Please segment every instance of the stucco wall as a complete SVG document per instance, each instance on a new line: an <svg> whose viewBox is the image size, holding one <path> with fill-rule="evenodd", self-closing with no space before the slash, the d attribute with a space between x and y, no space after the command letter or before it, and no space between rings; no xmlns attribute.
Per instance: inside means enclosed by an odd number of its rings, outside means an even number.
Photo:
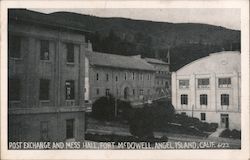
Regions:
<svg viewBox="0 0 250 160"><path fill-rule="evenodd" d="M197 60L185 66L179 70L172 73L172 103L179 112L183 111L188 112L197 111L198 113L203 112L208 114L207 122L221 122L218 118L219 113L225 113L229 114L229 128L235 128L240 129L240 114L241 110L240 105L240 93L241 89L240 84L241 79L240 70L240 52L222 52L218 53L210 54L210 56ZM219 78L223 78L226 77L231 77L231 86L223 88L219 87ZM202 78L209 78L209 84L208 88L198 88L198 79ZM229 106L221 105L221 94L229 94ZM179 88L179 81L184 79L189 80L189 88ZM207 105L200 105L200 94L207 94ZM188 105L181 105L181 97L182 93L188 95Z"/></svg>

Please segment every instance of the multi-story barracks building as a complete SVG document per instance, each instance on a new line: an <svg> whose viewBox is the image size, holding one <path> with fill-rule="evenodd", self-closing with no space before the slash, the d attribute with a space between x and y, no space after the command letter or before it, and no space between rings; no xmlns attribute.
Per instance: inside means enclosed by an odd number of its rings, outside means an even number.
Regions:
<svg viewBox="0 0 250 160"><path fill-rule="evenodd" d="M90 42L89 50L86 54L85 67L86 71L85 86L85 93L86 101L91 101L93 102L99 98L111 94L119 99L126 100L132 102L132 104L141 103L153 98L154 94L155 71L154 67L138 56L125 56L103 53L92 51Z"/></svg>
<svg viewBox="0 0 250 160"><path fill-rule="evenodd" d="M84 140L85 117L84 96L84 64L86 48L85 37L86 31L82 29L83 27L73 23L65 23L65 21L53 18L49 15L22 9L10 9L8 13L8 141L80 141Z"/></svg>

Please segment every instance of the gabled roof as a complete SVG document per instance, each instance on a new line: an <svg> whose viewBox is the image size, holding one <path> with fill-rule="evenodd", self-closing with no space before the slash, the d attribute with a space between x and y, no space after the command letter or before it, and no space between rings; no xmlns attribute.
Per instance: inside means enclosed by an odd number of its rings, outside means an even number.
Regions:
<svg viewBox="0 0 250 160"><path fill-rule="evenodd" d="M90 51L86 53L86 57L89 59L89 63L92 65L102 66L107 67L121 68L128 69L142 70L151 71L155 71L154 67L150 64L145 61L144 59L132 57L133 56L125 56L110 54L91 51Z"/></svg>
<svg viewBox="0 0 250 160"><path fill-rule="evenodd" d="M149 63L162 64L168 65L166 64L169 64L161 60L152 58L145 58L145 60Z"/></svg>
<svg viewBox="0 0 250 160"><path fill-rule="evenodd" d="M34 24L43 25L55 28L59 28L81 32L91 32L86 30L85 30L83 25L82 24L75 21L70 21L62 19L57 18L52 15L33 11L25 9L9 9L8 12L8 18L10 23L10 21L23 22L30 23Z"/></svg>

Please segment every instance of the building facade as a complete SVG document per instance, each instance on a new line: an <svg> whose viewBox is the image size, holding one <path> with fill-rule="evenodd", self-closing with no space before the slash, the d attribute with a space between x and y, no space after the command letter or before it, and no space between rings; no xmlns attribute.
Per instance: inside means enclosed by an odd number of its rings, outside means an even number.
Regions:
<svg viewBox="0 0 250 160"><path fill-rule="evenodd" d="M9 10L8 17L9 22L8 27L8 119L8 141L80 141L84 140L85 118L84 95L84 64L86 48L85 37L85 31L76 25L68 26L70 24L53 18L48 15L26 10Z"/></svg>
<svg viewBox="0 0 250 160"><path fill-rule="evenodd" d="M198 118L202 121L209 122L218 123L219 127L222 128L236 129L241 130L241 103L240 99L241 95L241 71L240 64L241 66L240 54L239 52L225 51L224 52L214 53L208 56L195 61L183 67L177 71L172 73L172 103L178 113L179 113Z"/></svg>
<svg viewBox="0 0 250 160"><path fill-rule="evenodd" d="M149 64L143 59L139 57L124 56L95 52L90 49L86 54L85 67L86 67L85 88L85 93L86 101L91 101L93 102L102 96L106 96L110 94L116 97L116 98L132 102L134 104L144 102L148 100L153 99L154 93L155 70L153 66Z"/></svg>
<svg viewBox="0 0 250 160"><path fill-rule="evenodd" d="M155 79L154 86L155 94L156 98L166 97L170 99L171 97L171 80L170 65L169 60L168 62L164 62L164 61L152 58L145 58L146 61L154 67L156 71L155 75ZM167 59L169 59L168 57Z"/></svg>

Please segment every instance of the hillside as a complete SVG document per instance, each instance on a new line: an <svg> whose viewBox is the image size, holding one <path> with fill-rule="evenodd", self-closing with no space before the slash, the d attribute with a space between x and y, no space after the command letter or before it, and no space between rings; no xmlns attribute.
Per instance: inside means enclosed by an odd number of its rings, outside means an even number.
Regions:
<svg viewBox="0 0 250 160"><path fill-rule="evenodd" d="M175 71L184 65L194 60L207 55L212 52L217 52L223 50L240 50L240 31L232 30L218 26L204 24L186 23L174 23L158 22L139 20L135 20L123 18L103 18L92 16L66 12L57 12L50 15L69 21L74 21L84 26L85 29L93 31L93 34L88 35L88 39L93 43L93 47L95 51L105 52L113 54L132 55L140 54L145 57L155 57L163 59L169 51L171 55L171 70Z"/></svg>

